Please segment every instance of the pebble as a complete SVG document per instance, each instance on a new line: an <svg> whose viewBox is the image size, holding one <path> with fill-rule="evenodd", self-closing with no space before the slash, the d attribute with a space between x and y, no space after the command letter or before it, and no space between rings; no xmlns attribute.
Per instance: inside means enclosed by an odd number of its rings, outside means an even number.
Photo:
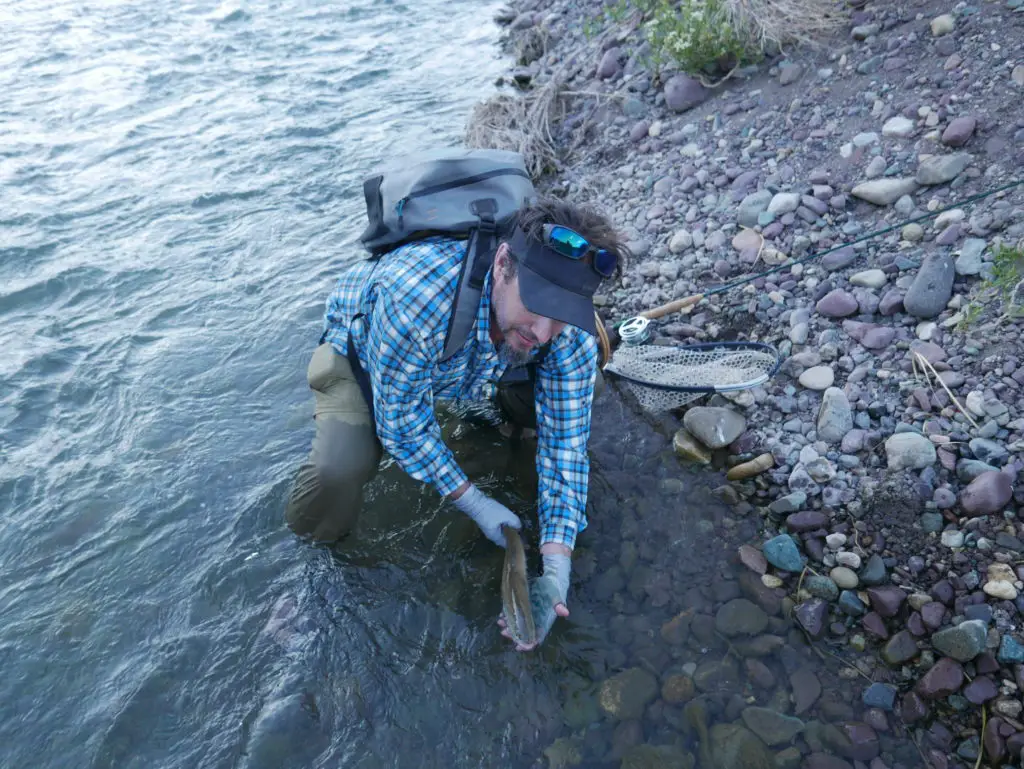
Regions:
<svg viewBox="0 0 1024 769"><path fill-rule="evenodd" d="M919 184L914 178L888 178L865 181L855 186L851 191L852 195L861 199L879 206L887 206L893 204L904 195L913 194L918 188Z"/></svg>
<svg viewBox="0 0 1024 769"><path fill-rule="evenodd" d="M951 548L959 548L963 546L965 536L962 531L954 530L942 531L941 542L944 546Z"/></svg>
<svg viewBox="0 0 1024 769"><path fill-rule="evenodd" d="M964 116L956 118L947 126L942 135L942 142L948 146L959 148L965 145L974 133L977 125L977 119L972 116Z"/></svg>
<svg viewBox="0 0 1024 769"><path fill-rule="evenodd" d="M915 181L919 184L929 186L944 184L951 181L961 174L970 165L971 155L964 153L958 153L950 155L939 155L921 156Z"/></svg>
<svg viewBox="0 0 1024 769"><path fill-rule="evenodd" d="M987 629L985 623L979 620L970 620L960 623L956 626L939 631L932 635L931 640L933 647L945 656L963 662L971 661L985 650L987 639Z"/></svg>
<svg viewBox="0 0 1024 769"><path fill-rule="evenodd" d="M823 316L835 318L846 317L857 313L859 305L855 297L848 292L841 289L834 289L821 298L816 304L816 311Z"/></svg>
<svg viewBox="0 0 1024 769"><path fill-rule="evenodd" d="M1003 664L1019 664L1024 663L1024 645L1014 637L1007 633L1002 636L997 656L998 661Z"/></svg>
<svg viewBox="0 0 1024 769"><path fill-rule="evenodd" d="M956 24L955 19L951 14L943 14L931 20L930 27L933 37L940 37L952 33L955 29Z"/></svg>
<svg viewBox="0 0 1024 769"><path fill-rule="evenodd" d="M804 371L799 377L799 383L805 388L817 391L822 391L831 387L834 381L835 377L834 371L831 367L822 365L823 366L815 366Z"/></svg>
<svg viewBox="0 0 1024 769"><path fill-rule="evenodd" d="M879 708L890 713L893 710L897 691L896 687L890 684L876 682L867 687L864 692L862 698L865 706L871 708Z"/></svg>
<svg viewBox="0 0 1024 769"><path fill-rule="evenodd" d="M844 590L853 590L858 586L859 580L854 570L845 566L836 566L830 572L831 580L840 588Z"/></svg>
<svg viewBox="0 0 1024 769"><path fill-rule="evenodd" d="M849 283L852 285L876 289L880 288L886 284L888 278L886 274L883 270L877 269L870 269L853 274L849 279Z"/></svg>
<svg viewBox="0 0 1024 769"><path fill-rule="evenodd" d="M1018 592L1013 583L1007 581L998 580L988 582L984 585L983 589L986 595L1002 600L1012 601L1017 598Z"/></svg>
<svg viewBox="0 0 1024 769"><path fill-rule="evenodd" d="M894 116L886 121L883 126L882 131L883 136L894 138L908 138L914 133L916 126L914 121L902 116Z"/></svg>
<svg viewBox="0 0 1024 769"><path fill-rule="evenodd" d="M800 572L803 568L803 560L793 539L789 535L781 534L764 543L762 551L768 562L777 569L790 572Z"/></svg>
<svg viewBox="0 0 1024 769"><path fill-rule="evenodd" d="M918 433L908 432L894 435L885 441L885 447L889 469L896 470L909 468L914 469L921 469L932 466L937 461L937 453L934 444L928 439Z"/></svg>
<svg viewBox="0 0 1024 769"><path fill-rule="evenodd" d="M843 551L836 554L835 559L837 564L844 566L855 571L861 567L861 560L860 556L853 552L847 551Z"/></svg>
<svg viewBox="0 0 1024 769"><path fill-rule="evenodd" d="M716 449L725 447L742 435L746 428L746 420L741 414L728 408L720 407L706 407L696 406L688 409L684 415L683 422L686 429L702 443L710 449Z"/></svg>
<svg viewBox="0 0 1024 769"><path fill-rule="evenodd" d="M987 471L980 474L961 492L960 499L961 506L966 514L973 516L985 515L1001 511L1010 500L1013 494L1012 482L1007 474L996 471Z"/></svg>
<svg viewBox="0 0 1024 769"><path fill-rule="evenodd" d="M955 660L944 657L928 670L918 682L915 688L916 693L924 699L929 700L941 699L958 691L964 679L964 672L962 666Z"/></svg>
<svg viewBox="0 0 1024 769"><path fill-rule="evenodd" d="M924 260L915 277L913 282L903 298L903 304L906 312L919 318L927 319L934 318L945 309L952 295L955 271L952 257L946 253L932 253Z"/></svg>

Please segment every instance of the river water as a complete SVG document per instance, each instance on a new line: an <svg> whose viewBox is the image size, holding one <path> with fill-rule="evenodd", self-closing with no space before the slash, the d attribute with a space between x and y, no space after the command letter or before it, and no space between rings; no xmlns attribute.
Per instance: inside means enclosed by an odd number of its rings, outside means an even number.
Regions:
<svg viewBox="0 0 1024 769"><path fill-rule="evenodd" d="M613 765L628 746L643 741L695 749L677 706L655 701L641 722L603 719L595 687L625 667L643 668L662 678L724 650L712 633L677 639L659 629L680 612L710 619L717 604L740 593L730 553L757 534L756 516L737 523L710 490L722 477L683 468L671 452L671 430L640 418L611 386L597 403L589 528L580 539L569 620L533 655L514 654L496 632L501 556L470 523L392 465L374 480L357 534L336 548L313 547L292 537L281 519L291 479L312 435L311 400L303 372L320 330L324 301L344 263L359 256L362 175L390 154L459 143L471 108L504 70L491 3L279 0L226 5L188 0L13 0L0 7L0 603L0 765L7 767L449 767L534 766L557 738L574 738L584 760ZM444 430L471 476L522 514L535 543L533 453L485 429L450 420ZM750 686L727 674L707 691L715 719Z"/></svg>

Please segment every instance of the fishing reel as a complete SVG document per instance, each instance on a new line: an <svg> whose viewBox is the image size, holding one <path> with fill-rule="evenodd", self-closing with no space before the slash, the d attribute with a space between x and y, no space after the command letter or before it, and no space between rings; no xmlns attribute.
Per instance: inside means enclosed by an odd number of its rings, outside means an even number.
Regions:
<svg viewBox="0 0 1024 769"><path fill-rule="evenodd" d="M618 334L619 338L623 344L632 345L641 345L649 341L651 336L650 323L650 319L640 316L636 316L628 319L618 326Z"/></svg>

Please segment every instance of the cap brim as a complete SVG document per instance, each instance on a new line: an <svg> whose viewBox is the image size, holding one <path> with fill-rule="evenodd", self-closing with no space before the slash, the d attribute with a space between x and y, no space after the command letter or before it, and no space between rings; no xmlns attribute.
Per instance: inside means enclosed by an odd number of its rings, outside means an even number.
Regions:
<svg viewBox="0 0 1024 769"><path fill-rule="evenodd" d="M519 289L522 302L530 312L575 326L595 336L597 335L594 307L591 297L579 294L550 282L524 264L520 264L519 275Z"/></svg>

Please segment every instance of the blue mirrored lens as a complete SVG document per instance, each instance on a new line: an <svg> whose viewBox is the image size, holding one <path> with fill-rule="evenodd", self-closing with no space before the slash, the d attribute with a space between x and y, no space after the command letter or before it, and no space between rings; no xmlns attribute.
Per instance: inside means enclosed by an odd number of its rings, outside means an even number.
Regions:
<svg viewBox="0 0 1024 769"><path fill-rule="evenodd" d="M585 254L589 246L588 242L579 234L568 228L556 225L551 228L549 239L552 247L567 256L578 259Z"/></svg>
<svg viewBox="0 0 1024 769"><path fill-rule="evenodd" d="M594 253L593 264L595 270L604 277L609 277L614 274L617 264L617 259L614 253L604 249L600 249Z"/></svg>

